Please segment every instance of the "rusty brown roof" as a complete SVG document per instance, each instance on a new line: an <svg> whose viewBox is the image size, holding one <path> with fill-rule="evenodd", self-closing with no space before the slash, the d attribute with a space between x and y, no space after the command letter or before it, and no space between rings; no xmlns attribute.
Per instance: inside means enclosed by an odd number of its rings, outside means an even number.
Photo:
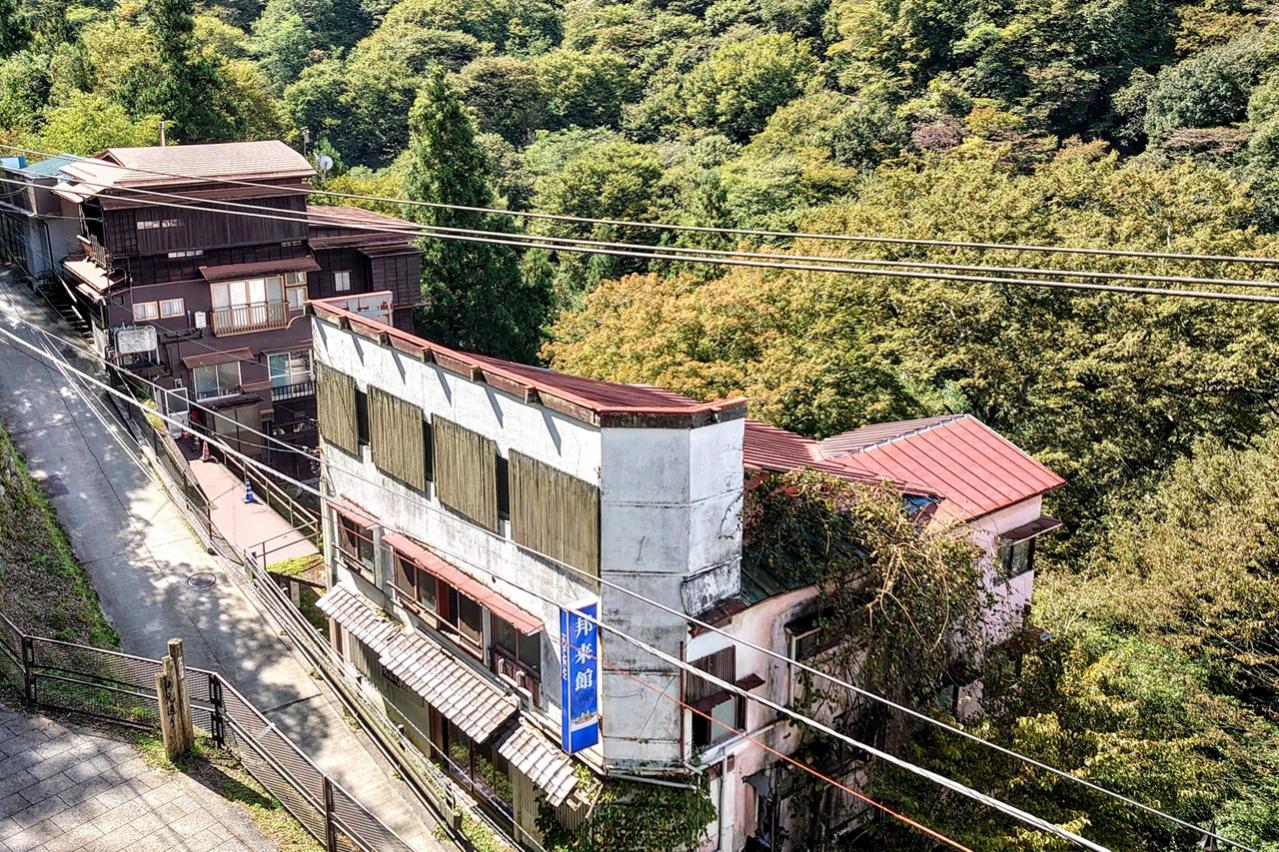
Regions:
<svg viewBox="0 0 1279 852"><path fill-rule="evenodd" d="M268 181L305 179L315 176L315 171L303 156L279 140L128 148L110 148L93 158L78 160L61 168L62 173L67 176L78 194L88 196L96 195L106 187L130 187L212 183L227 180Z"/></svg>
<svg viewBox="0 0 1279 852"><path fill-rule="evenodd" d="M434 363L469 380L484 383L592 425L611 426L684 428L745 417L746 401L740 398L700 402L666 390L643 385L621 384L567 374L449 348L347 310L336 299L310 301L307 308L313 315L425 361Z"/></svg>

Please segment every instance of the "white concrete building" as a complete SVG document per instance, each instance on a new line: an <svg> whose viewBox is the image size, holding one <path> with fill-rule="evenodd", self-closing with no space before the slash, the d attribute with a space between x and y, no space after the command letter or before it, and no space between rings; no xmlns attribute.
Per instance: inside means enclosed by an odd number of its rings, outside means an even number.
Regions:
<svg viewBox="0 0 1279 852"><path fill-rule="evenodd" d="M561 634L561 609L596 599L602 622L778 703L792 698L789 667L713 632L691 630L687 621L610 587L613 583L789 656L809 652L817 613L814 588L794 588L742 568L742 507L748 474L810 467L861 481L892 480L936 517L961 517L992 555L991 576L1019 627L1021 603L1031 595L1029 545L1011 582L992 566L1016 527L1051 528L1039 513L1041 495L1062 481L972 418L914 422L855 432L820 443L746 420L744 399L700 403L663 390L601 382L450 350L325 301L311 303L325 487L332 495L325 513L330 588L319 604L333 622L333 644L406 728L409 738L477 792L493 811L514 821L514 835L534 836L539 798L574 820L575 760L601 775L661 778L706 772L721 816L707 833L706 849L779 848L789 820L785 779L766 750L680 706L675 696L786 753L799 736L762 706L707 686L608 632L600 633L594 672L576 677L578 687L598 676L599 741L569 756L563 748L561 655L581 646ZM938 442L964 441L949 465L938 462Z"/></svg>

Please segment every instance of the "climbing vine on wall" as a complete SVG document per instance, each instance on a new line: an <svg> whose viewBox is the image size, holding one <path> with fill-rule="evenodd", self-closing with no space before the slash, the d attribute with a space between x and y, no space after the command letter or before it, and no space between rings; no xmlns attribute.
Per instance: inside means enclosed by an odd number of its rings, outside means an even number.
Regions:
<svg viewBox="0 0 1279 852"><path fill-rule="evenodd" d="M591 852L626 849L676 850L696 848L716 815L715 807L707 793L704 781L694 778L675 786L608 779L604 783L590 776L587 780L588 796L594 793L594 803L587 818L576 831L567 830L556 820L555 811L542 803L537 825L544 834L544 848L550 852Z"/></svg>
<svg viewBox="0 0 1279 852"><path fill-rule="evenodd" d="M811 665L894 701L920 708L947 682L963 682L974 669L991 597L982 579L978 552L965 525L929 521L928 508L908 508L900 493L888 487L857 483L812 471L769 476L749 492L744 512L745 570L766 571L792 589L813 583L818 590L817 622L820 653L808 661ZM859 740L901 737L903 720L882 714L882 708L824 680L801 672L797 710L833 720L832 725ZM858 756L842 742L805 731L799 759L830 772L844 772ZM796 772L790 800L809 814L824 813L823 797L830 795L830 785ZM805 849L824 846L824 820L815 818L798 821Z"/></svg>

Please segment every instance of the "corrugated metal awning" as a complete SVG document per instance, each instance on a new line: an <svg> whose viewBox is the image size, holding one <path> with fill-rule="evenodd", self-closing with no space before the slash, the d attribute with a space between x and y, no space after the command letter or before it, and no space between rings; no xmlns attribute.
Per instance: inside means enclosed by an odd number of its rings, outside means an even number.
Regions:
<svg viewBox="0 0 1279 852"><path fill-rule="evenodd" d="M398 624L365 602L361 596L342 586L335 586L317 600L317 607L376 653L383 654L389 645L402 631Z"/></svg>
<svg viewBox="0 0 1279 852"><path fill-rule="evenodd" d="M502 597L484 583L470 576L426 548L406 537L395 533L385 533L382 538L383 543L411 561L427 572L448 583L463 593L485 606L497 615L511 624L523 634L530 635L540 632L543 623L541 618L524 610Z"/></svg>
<svg viewBox="0 0 1279 852"><path fill-rule="evenodd" d="M1015 543L1033 538L1061 527L1063 523L1061 520L1046 515L998 535L1002 543Z"/></svg>
<svg viewBox="0 0 1279 852"><path fill-rule="evenodd" d="M530 722L523 718L496 742L497 751L544 792L547 802L553 807L557 807L563 803L578 782L574 770L572 760L560 749L553 744Z"/></svg>
<svg viewBox="0 0 1279 852"><path fill-rule="evenodd" d="M477 742L485 742L518 711L517 699L437 643L418 633L401 632L388 646L382 658L382 664L403 682L406 688L418 695L444 715L467 735Z"/></svg>

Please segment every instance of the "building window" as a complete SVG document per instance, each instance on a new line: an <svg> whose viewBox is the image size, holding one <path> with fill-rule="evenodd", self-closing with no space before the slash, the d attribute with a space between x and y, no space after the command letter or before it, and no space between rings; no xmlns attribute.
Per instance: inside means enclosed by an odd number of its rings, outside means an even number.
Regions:
<svg viewBox="0 0 1279 852"><path fill-rule="evenodd" d="M137 221L136 226L137 230L147 230L176 228L181 226L181 221L177 219L166 219L162 220L141 220Z"/></svg>
<svg viewBox="0 0 1279 852"><path fill-rule="evenodd" d="M357 427L357 437L359 445L369 445L370 439L368 401L368 394L357 387L355 391L355 403Z"/></svg>
<svg viewBox="0 0 1279 852"><path fill-rule="evenodd" d="M351 290L351 275L350 271L336 271L333 273L334 285L334 289L337 293Z"/></svg>
<svg viewBox="0 0 1279 852"><path fill-rule="evenodd" d="M507 459L499 455L496 460L496 474L497 482L496 486L497 496L498 515L500 519L509 520L510 516L510 493L509 464Z"/></svg>
<svg viewBox="0 0 1279 852"><path fill-rule="evenodd" d="M271 384L273 388L284 387L312 381L311 358L310 350L300 350L295 352L273 353L268 356L268 365Z"/></svg>
<svg viewBox="0 0 1279 852"><path fill-rule="evenodd" d="M156 320L159 316L159 311L157 302L153 301L135 303L132 308L133 318L136 321Z"/></svg>
<svg viewBox="0 0 1279 852"><path fill-rule="evenodd" d="M167 257L170 259L178 259L196 257L202 257L204 254L204 250L200 249L196 249L194 250L188 250L168 252Z"/></svg>
<svg viewBox="0 0 1279 852"><path fill-rule="evenodd" d="M287 289L287 301L290 310L299 311L303 308L307 300L307 291L304 286L300 287L292 286Z"/></svg>
<svg viewBox="0 0 1279 852"><path fill-rule="evenodd" d="M339 514L338 519L338 537L337 548L348 568L371 579L374 575L375 565L374 549L369 530L357 524L349 518Z"/></svg>
<svg viewBox="0 0 1279 852"><path fill-rule="evenodd" d="M238 360L222 364L197 367L192 370L197 400L201 400L232 396L239 394L241 382L240 365Z"/></svg>
<svg viewBox="0 0 1279 852"><path fill-rule="evenodd" d="M441 601L438 625L464 648L478 658L483 657L483 609L479 603L450 585L443 584L445 595Z"/></svg>
<svg viewBox="0 0 1279 852"><path fill-rule="evenodd" d="M494 646L501 654L518 663L524 669L539 680L541 675L541 633L530 635L523 634L508 622L495 614L491 614L494 636Z"/></svg>
<svg viewBox="0 0 1279 852"><path fill-rule="evenodd" d="M210 285L213 311L214 334L220 334L229 332L265 330L286 327L289 321L284 292L282 275L238 281L216 282Z"/></svg>
<svg viewBox="0 0 1279 852"><path fill-rule="evenodd" d="M185 316L185 306L183 298L168 299L159 301L159 315L164 318L171 318Z"/></svg>
<svg viewBox="0 0 1279 852"><path fill-rule="evenodd" d="M307 282L306 273L298 271L298 272L287 272L284 277L286 286L298 286L305 287Z"/></svg>
<svg viewBox="0 0 1279 852"><path fill-rule="evenodd" d="M690 674L685 685L686 702L694 708L692 730L694 747L704 747L716 744L731 738L745 727L745 701L743 697L727 690L715 683ZM720 680L736 683L735 658L735 647L727 647L691 663L694 667Z"/></svg>
<svg viewBox="0 0 1279 852"><path fill-rule="evenodd" d="M1030 538L1015 542L1005 542L1000 545L996 554L997 568L997 576L1003 580L1009 580L1027 572L1033 570L1034 548L1035 538Z"/></svg>
<svg viewBox="0 0 1279 852"><path fill-rule="evenodd" d="M509 456L509 509L511 538L521 546L577 568L594 573L599 572L600 528L600 493L598 487L512 449ZM443 468L444 458L440 457L439 467Z"/></svg>

